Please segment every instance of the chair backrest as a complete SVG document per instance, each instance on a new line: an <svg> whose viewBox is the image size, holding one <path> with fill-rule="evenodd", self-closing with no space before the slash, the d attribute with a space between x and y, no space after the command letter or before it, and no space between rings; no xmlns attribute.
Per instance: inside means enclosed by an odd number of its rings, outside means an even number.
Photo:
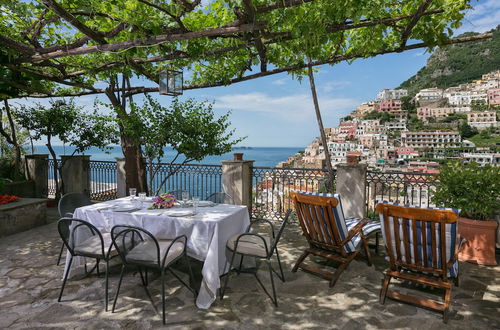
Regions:
<svg viewBox="0 0 500 330"><path fill-rule="evenodd" d="M283 221L281 224L280 228L277 233L274 239L274 241L269 255L272 256L273 253L276 248L278 243L279 243L280 237L281 237L285 227L289 220L289 217L292 211L290 208L286 213Z"/></svg>
<svg viewBox="0 0 500 330"><path fill-rule="evenodd" d="M142 228L133 226L123 225L117 225L112 228L111 235L113 243L123 263L129 263L126 257L131 250L139 244L149 240L153 247L152 256L159 268L163 267L167 258L169 251L166 251L162 257L160 250L160 246L157 239L148 231ZM186 244L186 235L175 238L172 243L181 237L184 237L184 249Z"/></svg>
<svg viewBox="0 0 500 330"><path fill-rule="evenodd" d="M100 238L102 255L106 256L105 251L104 240L102 235L96 227L90 223L84 220L72 218L61 218L58 222L58 231L63 242L66 247L70 253L74 256L75 254L74 248L89 238L93 236L97 236Z"/></svg>
<svg viewBox="0 0 500 330"><path fill-rule="evenodd" d="M457 231L457 212L450 209L433 209L403 206L389 203L380 203L376 205L376 211L380 214L382 232L390 262L391 269L395 270L401 267L412 270L437 274L443 277L456 277L457 269L456 257L458 252L460 238Z"/></svg>
<svg viewBox="0 0 500 330"><path fill-rule="evenodd" d="M62 196L58 204L58 209L60 217L65 217L67 213L73 213L76 208L92 204L89 197L83 193L75 192L73 193L68 193Z"/></svg>
<svg viewBox="0 0 500 330"><path fill-rule="evenodd" d="M190 196L189 192L185 190L180 189L178 190L174 190L169 192L169 194L173 195L175 196L177 200L182 200L182 194L183 192L187 192L188 194L188 198L190 198Z"/></svg>
<svg viewBox="0 0 500 330"><path fill-rule="evenodd" d="M343 215L339 206L339 200L331 196L322 196L292 192L290 195L295 207L299 223L308 242L313 246L325 249L336 250L341 253L347 252L351 252L350 242L344 245L341 242L347 237L348 232ZM354 251L354 246L352 246L352 251Z"/></svg>
<svg viewBox="0 0 500 330"><path fill-rule="evenodd" d="M221 204L230 204L234 205L234 201L233 198L224 192L217 192L210 195L206 198L207 201L211 201L215 203Z"/></svg>

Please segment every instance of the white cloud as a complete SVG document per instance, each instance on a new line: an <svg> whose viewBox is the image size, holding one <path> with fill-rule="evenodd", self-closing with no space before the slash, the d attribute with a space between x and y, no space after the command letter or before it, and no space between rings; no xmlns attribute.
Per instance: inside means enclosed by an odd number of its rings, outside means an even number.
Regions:
<svg viewBox="0 0 500 330"><path fill-rule="evenodd" d="M278 79L272 82L273 85L285 85L287 83L287 79L283 78L282 79Z"/></svg>
<svg viewBox="0 0 500 330"><path fill-rule="evenodd" d="M322 86L321 88L323 92L330 92L334 90L339 90L351 85L352 83L349 81L331 81Z"/></svg>
<svg viewBox="0 0 500 330"><path fill-rule="evenodd" d="M473 5L473 9L468 11L465 17L463 26L457 30L457 34L460 33L472 31L482 33L490 30L496 27L500 22L500 1L496 0L487 0L478 2Z"/></svg>
<svg viewBox="0 0 500 330"><path fill-rule="evenodd" d="M266 114L276 117L283 121L298 122L311 118L314 114L314 107L311 94L295 94L283 96L274 96L258 92L243 94L234 94L217 97L214 107L228 110L254 112ZM351 112L356 106L360 104L359 100L347 98L332 98L319 96L320 108L324 119L331 121L332 118L339 118Z"/></svg>

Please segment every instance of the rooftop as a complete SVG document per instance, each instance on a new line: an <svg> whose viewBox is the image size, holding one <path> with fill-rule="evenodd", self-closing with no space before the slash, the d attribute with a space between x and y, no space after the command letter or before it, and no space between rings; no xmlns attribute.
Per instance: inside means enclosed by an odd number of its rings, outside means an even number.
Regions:
<svg viewBox="0 0 500 330"><path fill-rule="evenodd" d="M447 325L443 324L441 314L390 300L382 306L378 300L383 271L387 265L381 245L377 255L371 250L374 266L368 267L362 259L353 261L333 288L329 288L327 281L304 272L291 273L290 269L306 244L298 225L292 221L279 245L285 271L286 283L278 282L277 289L279 307L275 308L251 275L243 274L231 278L224 301L219 299L207 310L197 309L192 294L174 278L167 276L167 328L174 329L251 329L260 328L301 329L322 328L361 329L391 328L412 329L487 329L500 328L500 266L490 267L461 263L460 268L461 277L460 286L453 289L450 319ZM149 288L157 310L152 307L151 300L140 286L140 277L132 271L124 278L116 313L105 312L103 307L104 279L94 274L84 279L73 278L68 281L62 303L58 303L57 298L61 285L63 266L55 266L61 242L56 229L56 209L49 209L50 223L25 232L5 237L0 242L0 328L19 329L39 329L43 328L60 329L146 329L162 327L160 295L160 283L157 277L150 282ZM111 268L110 285L110 297L116 289L120 266ZM259 274L265 285L270 284L264 267ZM194 272L199 274L201 265L197 264ZM431 295L433 291L428 288L425 294ZM411 290L410 286L404 284L404 290Z"/></svg>

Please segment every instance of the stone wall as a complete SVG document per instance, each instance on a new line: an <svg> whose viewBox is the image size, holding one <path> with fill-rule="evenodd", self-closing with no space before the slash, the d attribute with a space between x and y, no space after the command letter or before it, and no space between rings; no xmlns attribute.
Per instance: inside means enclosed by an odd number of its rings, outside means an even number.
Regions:
<svg viewBox="0 0 500 330"><path fill-rule="evenodd" d="M1 237L28 230L32 228L46 224L47 220L46 199L24 198L18 201L2 205L0 205L0 237Z"/></svg>

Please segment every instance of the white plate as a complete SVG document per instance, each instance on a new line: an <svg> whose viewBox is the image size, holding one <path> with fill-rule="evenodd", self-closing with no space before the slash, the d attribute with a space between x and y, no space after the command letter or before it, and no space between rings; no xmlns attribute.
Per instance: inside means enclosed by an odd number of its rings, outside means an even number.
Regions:
<svg viewBox="0 0 500 330"><path fill-rule="evenodd" d="M175 209L171 210L169 210L162 213L165 215L175 217L191 216L194 215L194 214L193 210Z"/></svg>
<svg viewBox="0 0 500 330"><path fill-rule="evenodd" d="M115 212L126 212L134 210L138 210L139 208L137 206L127 205L116 205L118 206L114 206L111 210Z"/></svg>
<svg viewBox="0 0 500 330"><path fill-rule="evenodd" d="M214 206L215 204L214 202L210 201L199 201L199 202L198 206L201 207L205 207Z"/></svg>

